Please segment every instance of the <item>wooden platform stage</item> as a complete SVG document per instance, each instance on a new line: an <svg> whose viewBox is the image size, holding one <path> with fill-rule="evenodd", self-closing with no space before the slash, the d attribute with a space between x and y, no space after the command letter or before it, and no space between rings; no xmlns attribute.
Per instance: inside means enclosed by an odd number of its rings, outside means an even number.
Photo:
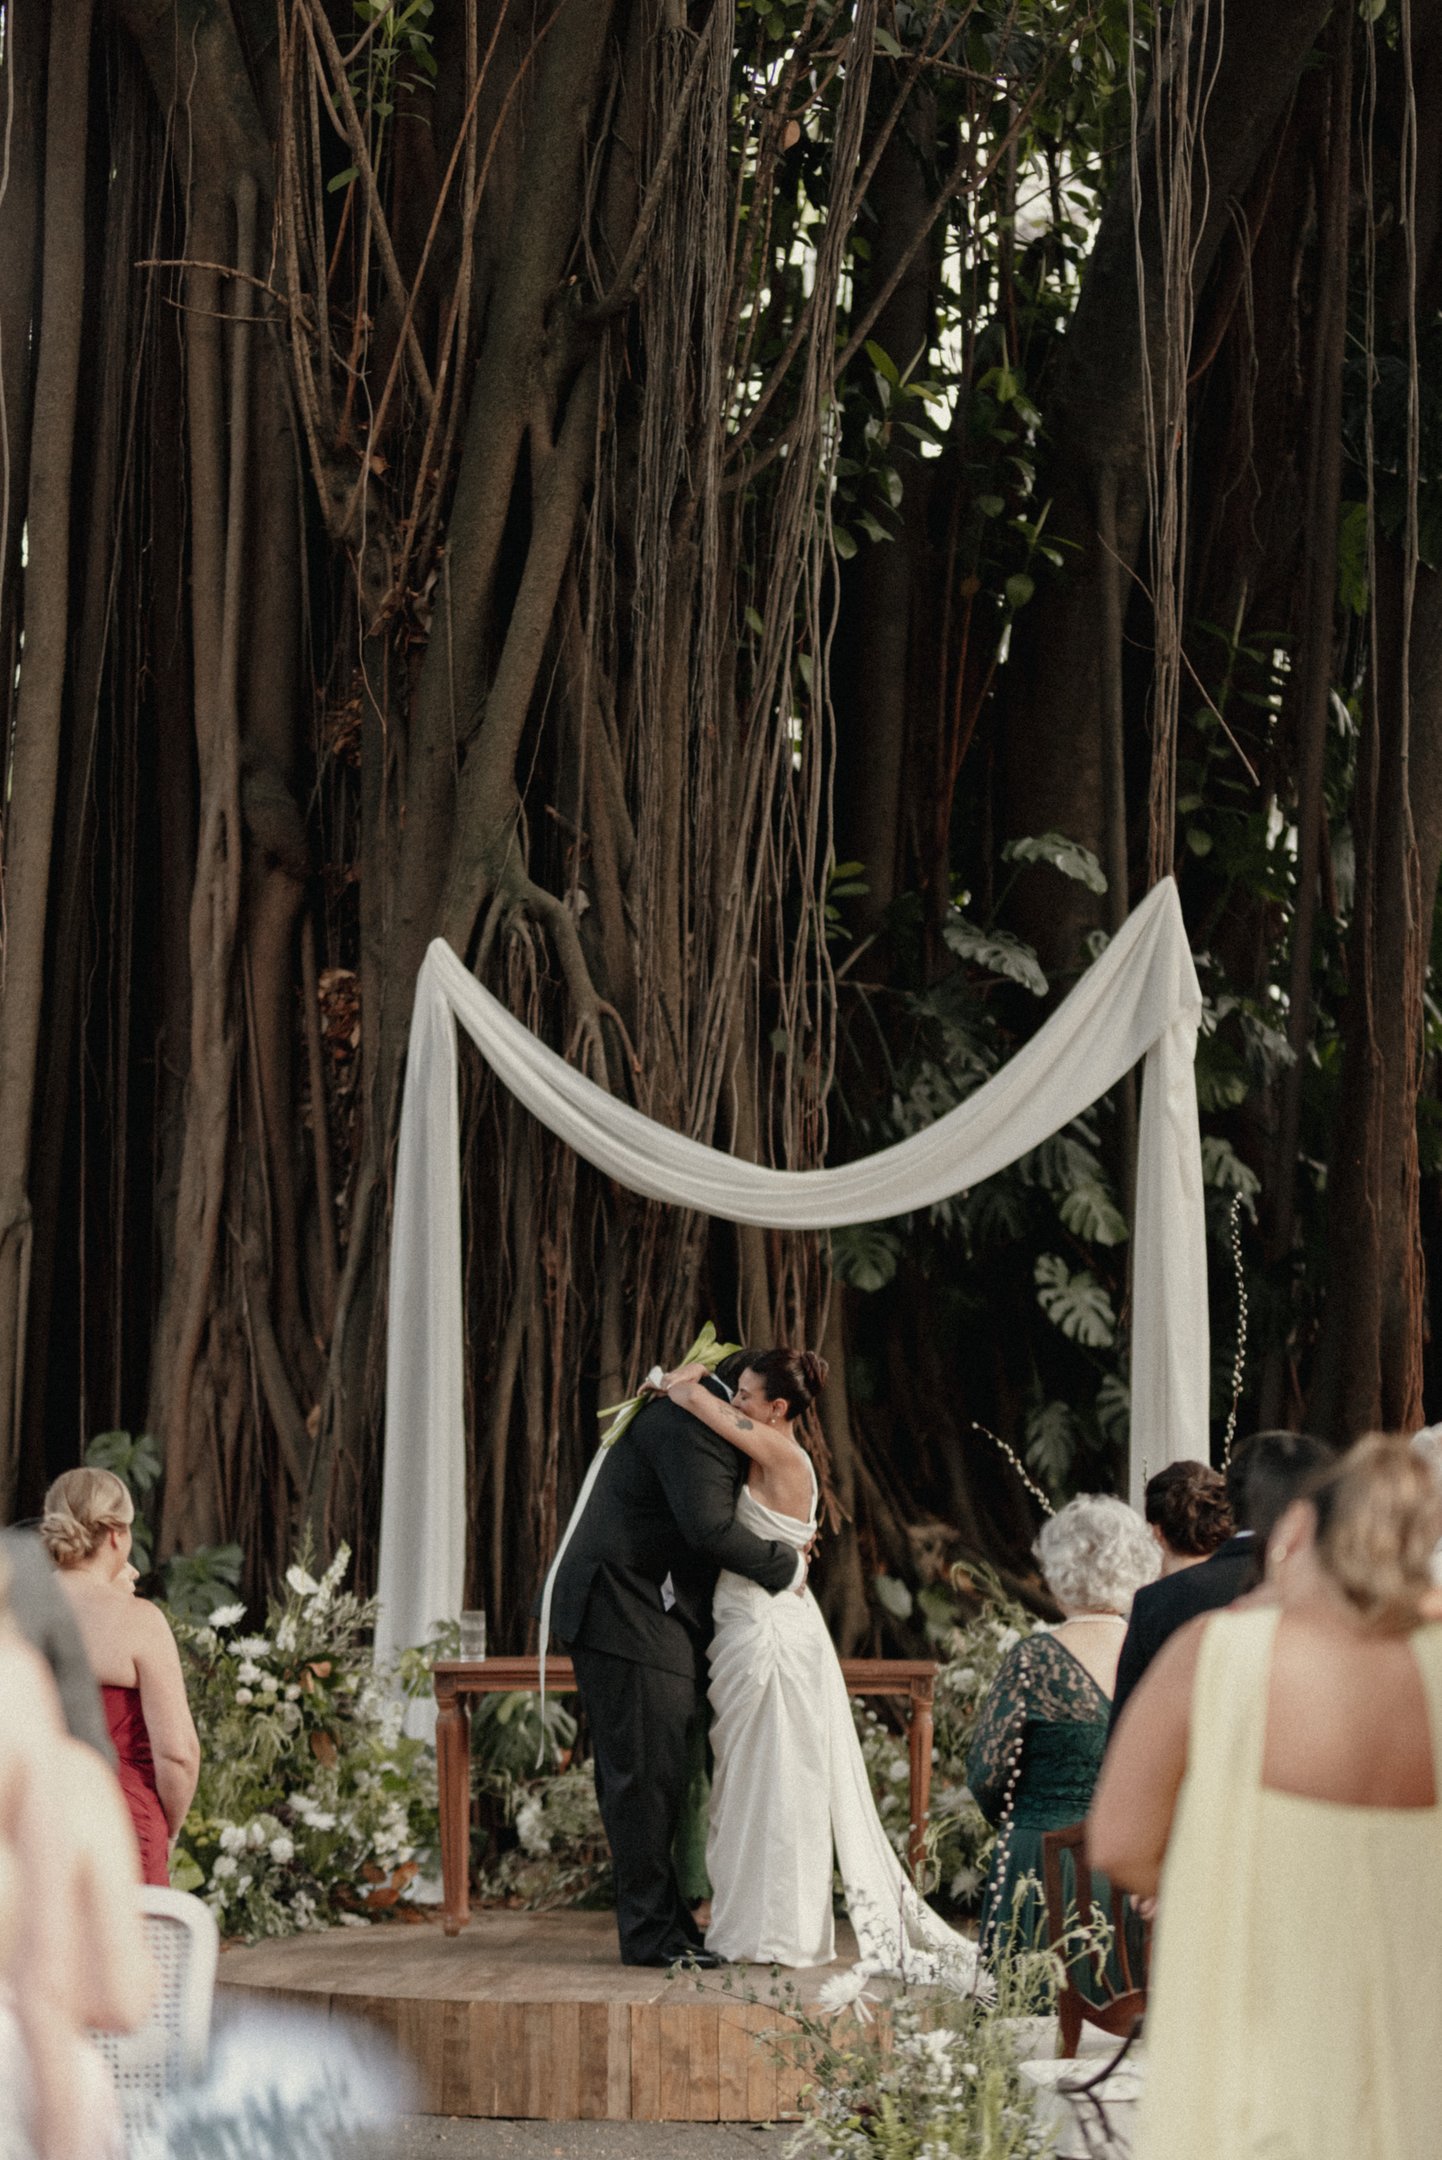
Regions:
<svg viewBox="0 0 1442 2160"><path fill-rule="evenodd" d="M479 1911L461 1936L447 1939L438 1923L332 1930L224 1951L217 1981L223 1995L264 1995L371 2021L388 2033L417 2069L424 2112L497 2118L761 2122L796 2113L802 2077L792 2065L778 2063L765 2035L788 2027L769 1968L732 1968L688 1977L620 1965L611 1913ZM810 2004L827 1978L856 1956L850 1929L837 1922L838 1965L783 1977ZM742 1988L765 1999L761 2004L736 1999Z"/></svg>

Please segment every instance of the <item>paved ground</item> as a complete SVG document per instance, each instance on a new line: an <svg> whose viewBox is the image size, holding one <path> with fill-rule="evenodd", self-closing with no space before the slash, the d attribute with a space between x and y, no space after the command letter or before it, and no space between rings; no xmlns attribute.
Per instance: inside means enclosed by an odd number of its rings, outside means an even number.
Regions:
<svg viewBox="0 0 1442 2160"><path fill-rule="evenodd" d="M642 2123L499 2121L423 2116L406 2118L382 2138L367 2144L364 2160L780 2160L796 2126L756 2128L747 2125Z"/></svg>

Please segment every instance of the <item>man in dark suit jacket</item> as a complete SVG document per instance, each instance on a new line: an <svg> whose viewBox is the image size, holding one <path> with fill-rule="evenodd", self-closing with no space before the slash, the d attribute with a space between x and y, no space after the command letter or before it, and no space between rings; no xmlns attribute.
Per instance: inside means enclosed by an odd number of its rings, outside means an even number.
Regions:
<svg viewBox="0 0 1442 2160"><path fill-rule="evenodd" d="M1228 1496L1239 1531L1206 1560L1150 1583L1137 1592L1119 1659L1109 1726L1113 1731L1124 1705L1153 1659L1174 1632L1200 1613L1229 1605L1260 1582L1266 1542L1286 1507L1333 1458L1335 1452L1327 1443L1304 1434L1268 1430L1251 1436L1235 1449L1227 1473Z"/></svg>
<svg viewBox="0 0 1442 2160"><path fill-rule="evenodd" d="M570 1650L590 1729L599 1803L613 1857L621 1957L629 1965L666 1965L685 1957L712 1964L678 1884L670 1854L687 1786L687 1730L703 1699L713 1589L723 1566L783 1595L805 1579L805 1558L785 1544L760 1539L733 1520L748 1458L666 1397L646 1403L611 1451L557 1572L552 1595L552 1630ZM724 1399L725 1386L708 1382Z"/></svg>

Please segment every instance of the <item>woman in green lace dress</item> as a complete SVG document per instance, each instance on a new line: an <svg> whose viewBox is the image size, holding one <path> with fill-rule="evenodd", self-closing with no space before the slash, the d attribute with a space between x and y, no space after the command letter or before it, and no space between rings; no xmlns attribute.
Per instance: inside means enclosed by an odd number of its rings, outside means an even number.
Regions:
<svg viewBox="0 0 1442 2160"><path fill-rule="evenodd" d="M1006 1948L1027 1949L1046 1943L1042 1842L1044 1832L1078 1822L1087 1814L1106 1743L1112 1689L1132 1596L1158 1572L1158 1553L1139 1514L1115 1497L1082 1495L1044 1524L1034 1547L1049 1589L1066 1616L1063 1624L1022 1639L1009 1650L981 1709L967 1760L968 1784L984 1815L1000 1832L982 1903L981 1944L984 1957ZM1093 1876L1093 1899L1108 1911L1111 1891L1103 1878ZM1121 1986L1114 1961L1107 1980Z"/></svg>

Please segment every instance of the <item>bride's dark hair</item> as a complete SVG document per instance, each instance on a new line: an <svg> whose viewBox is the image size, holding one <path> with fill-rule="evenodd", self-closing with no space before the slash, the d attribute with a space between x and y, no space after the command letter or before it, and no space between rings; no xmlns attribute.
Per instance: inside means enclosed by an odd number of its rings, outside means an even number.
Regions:
<svg viewBox="0 0 1442 2160"><path fill-rule="evenodd" d="M784 1400L788 1417L799 1418L810 1408L825 1385L828 1369L826 1360L810 1350L794 1350L784 1345L762 1351L745 1353L745 1365L760 1377L767 1400Z"/></svg>

